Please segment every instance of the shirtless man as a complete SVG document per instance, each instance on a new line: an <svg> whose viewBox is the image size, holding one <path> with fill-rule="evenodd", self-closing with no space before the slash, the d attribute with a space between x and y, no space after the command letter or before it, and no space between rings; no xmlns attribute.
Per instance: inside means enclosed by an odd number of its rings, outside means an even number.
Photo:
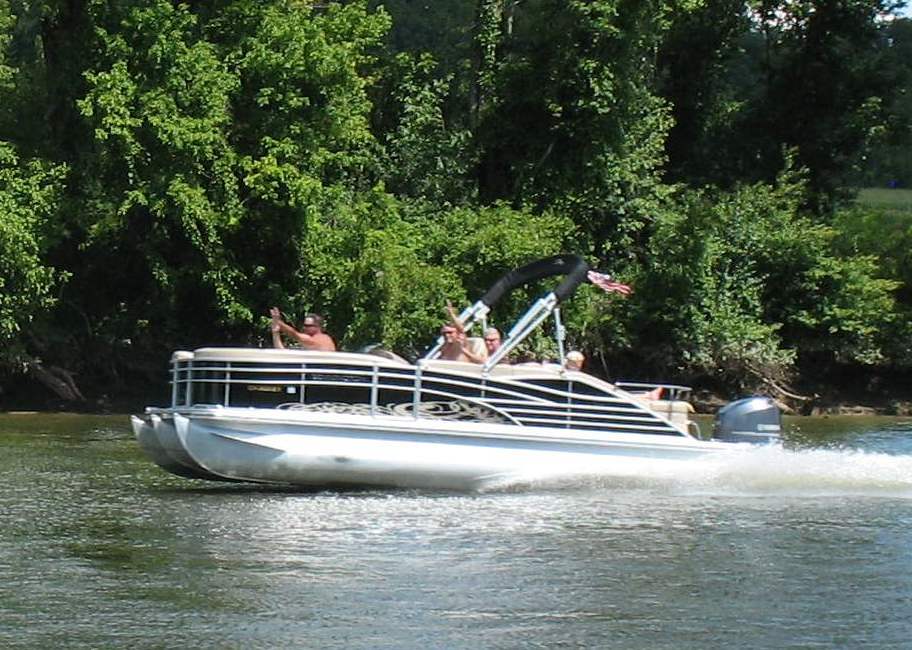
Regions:
<svg viewBox="0 0 912 650"><path fill-rule="evenodd" d="M444 360L458 361L483 364L486 360L486 355L476 354L466 344L466 335L465 330L452 305L448 302L447 307L450 318L450 322L444 324L441 329L441 334L444 338L444 343L440 352L440 358Z"/></svg>
<svg viewBox="0 0 912 650"><path fill-rule="evenodd" d="M270 309L272 319L271 328L274 348L286 348L282 339L283 334L298 342L301 348L309 350L335 351L336 347L332 337L322 331L323 318L316 314L306 314L302 322L303 333L283 321L280 311L276 306Z"/></svg>

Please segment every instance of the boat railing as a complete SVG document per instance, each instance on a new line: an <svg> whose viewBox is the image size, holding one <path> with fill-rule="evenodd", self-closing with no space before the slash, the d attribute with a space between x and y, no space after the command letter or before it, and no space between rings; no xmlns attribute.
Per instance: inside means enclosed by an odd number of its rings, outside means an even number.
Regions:
<svg viewBox="0 0 912 650"><path fill-rule="evenodd" d="M297 395L299 403L304 404L308 399L308 389L339 389L351 393L358 390L368 391L365 404L373 415L379 411L381 392L401 393L412 403L414 412L419 414L422 395L458 400L495 411L500 410L467 394L478 386L470 381L460 381L458 377L445 378L433 372L422 385L422 368L387 368L378 364L368 364L360 366L325 363L308 363L271 365L264 363L251 364L247 362L199 361L177 359L173 362L172 377L172 407L177 408L203 404L217 403L223 406L250 406L237 398L236 391L240 389L258 393L276 393L275 405L289 403L283 399L291 392ZM508 397L519 399L524 396L519 392L499 391ZM512 416L501 411L500 416L519 425Z"/></svg>
<svg viewBox="0 0 912 650"><path fill-rule="evenodd" d="M649 393L658 389L662 389L660 397L657 399L672 401L688 401L692 392L692 388L687 386L671 384L640 382L624 381L617 381L614 385L632 394L645 393Z"/></svg>
<svg viewBox="0 0 912 650"><path fill-rule="evenodd" d="M295 359L291 356L273 355L262 360L216 353L211 356L175 355L172 359L172 409L189 408L201 405L219 405L227 407L277 408L297 403L319 409L321 405L348 403L371 415L387 415L394 404L396 414L422 418L437 405L445 404L474 412L484 412L483 419L524 426L555 426L564 428L632 430L672 434L669 425L656 418L656 411L647 405L562 375L514 378L478 374L474 367L463 372L458 369L437 367L442 362L420 362L414 366L399 364L378 357L347 355L345 359L319 358ZM683 387L666 386L674 389L677 395Z"/></svg>

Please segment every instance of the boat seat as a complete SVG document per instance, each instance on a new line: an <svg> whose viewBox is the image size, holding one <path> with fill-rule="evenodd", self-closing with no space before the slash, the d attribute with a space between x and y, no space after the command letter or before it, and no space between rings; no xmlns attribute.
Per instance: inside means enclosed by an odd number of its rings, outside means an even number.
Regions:
<svg viewBox="0 0 912 650"><path fill-rule="evenodd" d="M649 407L653 411L665 417L674 423L686 425L689 421L691 416L695 411L692 405L688 402L680 400L643 400Z"/></svg>

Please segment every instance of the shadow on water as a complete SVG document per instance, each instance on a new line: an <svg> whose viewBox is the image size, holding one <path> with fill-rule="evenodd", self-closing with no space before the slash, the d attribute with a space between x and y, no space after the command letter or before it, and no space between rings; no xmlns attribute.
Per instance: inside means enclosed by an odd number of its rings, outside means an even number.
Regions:
<svg viewBox="0 0 912 650"><path fill-rule="evenodd" d="M461 498L494 494L501 491L505 494L528 490L528 487L505 488L498 490L467 491L430 489L358 486L291 486L242 483L223 484L216 482L202 483L194 480L192 485L185 481L178 485L159 486L150 489L150 493L162 497L227 498L238 497L270 499L284 499L307 498L346 500L420 499L425 500L444 499L456 497Z"/></svg>
<svg viewBox="0 0 912 650"><path fill-rule="evenodd" d="M224 495L313 496L335 495L340 496L377 496L389 492L404 493L405 489L400 491L383 488L376 488L352 486L345 486L329 488L324 486L300 486L270 485L251 483L221 483L214 481L204 483L192 480L192 484L186 481L182 486L169 486L155 488L155 492L160 495L184 495L188 494L217 496Z"/></svg>

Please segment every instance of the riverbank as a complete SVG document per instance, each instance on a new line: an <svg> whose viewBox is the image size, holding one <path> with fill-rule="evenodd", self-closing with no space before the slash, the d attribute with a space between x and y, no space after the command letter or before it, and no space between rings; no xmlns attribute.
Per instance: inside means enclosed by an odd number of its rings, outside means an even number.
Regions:
<svg viewBox="0 0 912 650"><path fill-rule="evenodd" d="M826 400L814 400L803 404L795 405L779 402L780 406L786 415L793 415L819 417L836 416L912 416L912 401L905 399L868 400L864 401L842 401L838 399L828 399ZM719 396L703 393L695 396L693 404L697 413L703 415L713 415L730 400L726 400Z"/></svg>
<svg viewBox="0 0 912 650"><path fill-rule="evenodd" d="M831 375L829 383L805 381L798 383L793 397L771 393L786 414L808 416L912 416L912 381L903 373L887 375L879 374L850 373L841 376ZM697 412L701 414L711 414L736 397L708 389L695 388L692 401Z"/></svg>

